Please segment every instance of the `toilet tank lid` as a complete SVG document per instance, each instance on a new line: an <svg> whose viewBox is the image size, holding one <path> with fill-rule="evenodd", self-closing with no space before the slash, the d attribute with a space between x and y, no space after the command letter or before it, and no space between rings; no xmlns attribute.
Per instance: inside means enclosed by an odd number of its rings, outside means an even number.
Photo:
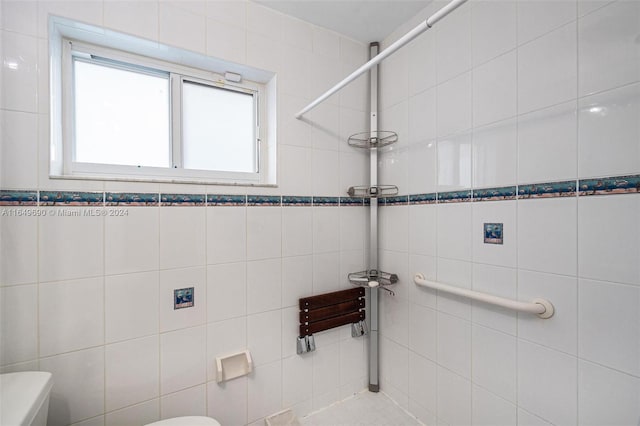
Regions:
<svg viewBox="0 0 640 426"><path fill-rule="evenodd" d="M214 419L209 417L199 416L187 416L183 417L179 417L171 418L145 425L147 426L221 426L219 422Z"/></svg>
<svg viewBox="0 0 640 426"><path fill-rule="evenodd" d="M0 425L29 425L50 393L53 383L52 374L48 372L32 371L23 372L0 374L0 412Z"/></svg>

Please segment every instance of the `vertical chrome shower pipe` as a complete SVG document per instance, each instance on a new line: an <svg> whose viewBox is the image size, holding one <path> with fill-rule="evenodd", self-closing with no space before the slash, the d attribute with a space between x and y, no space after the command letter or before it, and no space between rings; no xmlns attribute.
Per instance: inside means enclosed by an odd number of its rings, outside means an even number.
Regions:
<svg viewBox="0 0 640 426"><path fill-rule="evenodd" d="M378 335L379 291L378 287L370 287L369 311L369 357L369 392L379 392L379 344ZM369 270L378 270L378 197L370 197L370 206ZM370 69L370 133L372 137L377 137L378 125L378 64ZM376 144L372 144L370 148L370 187L374 188L378 186L378 153ZM370 50L369 55L370 59L379 54L379 43L370 43Z"/></svg>

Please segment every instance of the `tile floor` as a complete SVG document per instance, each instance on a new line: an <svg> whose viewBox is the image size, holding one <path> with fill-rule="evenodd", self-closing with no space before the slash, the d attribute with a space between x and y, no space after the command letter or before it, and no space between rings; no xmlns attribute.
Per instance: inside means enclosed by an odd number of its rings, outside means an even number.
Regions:
<svg viewBox="0 0 640 426"><path fill-rule="evenodd" d="M410 415L383 393L373 393L366 390L349 398L300 419L300 423L304 426L336 426L340 425L379 426L418 426L422 424L414 417Z"/></svg>

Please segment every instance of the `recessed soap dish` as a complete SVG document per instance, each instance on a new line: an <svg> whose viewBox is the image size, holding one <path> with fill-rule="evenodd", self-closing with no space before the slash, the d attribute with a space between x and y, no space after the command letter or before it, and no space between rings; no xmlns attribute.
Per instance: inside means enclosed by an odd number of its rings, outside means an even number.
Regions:
<svg viewBox="0 0 640 426"><path fill-rule="evenodd" d="M219 383L226 381L249 374L253 368L253 364L251 356L248 350L222 357L216 357L216 366L217 372L216 381Z"/></svg>

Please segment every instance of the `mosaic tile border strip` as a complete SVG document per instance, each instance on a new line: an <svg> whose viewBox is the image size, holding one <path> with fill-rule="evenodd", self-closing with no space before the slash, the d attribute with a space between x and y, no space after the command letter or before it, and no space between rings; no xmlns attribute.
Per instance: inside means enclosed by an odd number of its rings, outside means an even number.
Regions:
<svg viewBox="0 0 640 426"><path fill-rule="evenodd" d="M368 206L372 203L369 198L313 196L296 196L200 194L173 194L114 192L49 191L13 190L2 189L0 193L0 206L194 206ZM565 197L640 193L640 174L636 175L617 176L501 187L435 193L413 194L378 198L379 206L411 205L470 202L535 199Z"/></svg>
<svg viewBox="0 0 640 426"><path fill-rule="evenodd" d="M640 193L640 175L636 175L634 176L625 176L594 179L588 179L580 180L578 186L579 196L600 195L622 194L631 193Z"/></svg>
<svg viewBox="0 0 640 426"><path fill-rule="evenodd" d="M472 200L474 202L487 201L516 200L517 186L509 186L511 187L493 188L481 189L477 190L473 189Z"/></svg>
<svg viewBox="0 0 640 426"><path fill-rule="evenodd" d="M60 191L41 191L39 194L39 206L104 206L105 195L104 192L82 192Z"/></svg>
<svg viewBox="0 0 640 426"><path fill-rule="evenodd" d="M247 201L246 195L221 195L207 194L206 198L208 206L245 206Z"/></svg>
<svg viewBox="0 0 640 426"><path fill-rule="evenodd" d="M0 190L0 206L36 206L38 203L38 191L22 191L4 190Z"/></svg>
<svg viewBox="0 0 640 426"><path fill-rule="evenodd" d="M161 194L160 199L160 206L204 206L206 203L206 194Z"/></svg>
<svg viewBox="0 0 640 426"><path fill-rule="evenodd" d="M107 192L105 195L105 206L159 206L159 194L151 193L121 193Z"/></svg>

